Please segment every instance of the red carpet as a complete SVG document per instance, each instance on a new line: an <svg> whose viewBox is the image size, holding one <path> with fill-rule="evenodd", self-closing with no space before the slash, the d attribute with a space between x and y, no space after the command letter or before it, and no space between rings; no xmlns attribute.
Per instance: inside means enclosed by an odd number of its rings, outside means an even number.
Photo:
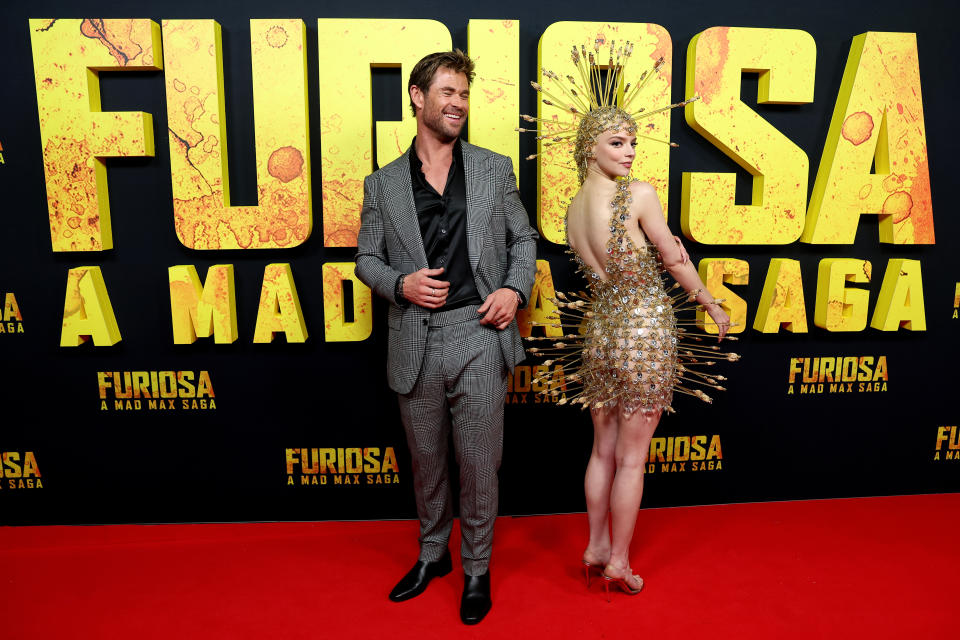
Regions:
<svg viewBox="0 0 960 640"><path fill-rule="evenodd" d="M960 604L960 494L642 510L631 561L647 585L636 598L617 593L609 605L597 580L587 592L578 567L586 532L585 515L501 518L497 524L492 576L494 609L479 627L464 627L459 621L460 570L438 580L419 598L397 605L385 595L416 558L416 524L410 521L341 523L0 528L0 635L4 638L333 638L337 639L485 637L576 638L957 638L956 613Z"/></svg>

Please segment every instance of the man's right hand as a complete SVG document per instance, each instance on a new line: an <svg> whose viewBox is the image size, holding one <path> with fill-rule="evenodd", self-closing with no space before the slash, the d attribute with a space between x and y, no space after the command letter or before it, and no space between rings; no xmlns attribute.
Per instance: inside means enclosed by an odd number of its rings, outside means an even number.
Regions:
<svg viewBox="0 0 960 640"><path fill-rule="evenodd" d="M428 309L438 309L444 305L449 291L450 282L434 279L434 276L438 276L444 272L444 268L430 269L425 268L407 275L403 281L403 297L408 301Z"/></svg>

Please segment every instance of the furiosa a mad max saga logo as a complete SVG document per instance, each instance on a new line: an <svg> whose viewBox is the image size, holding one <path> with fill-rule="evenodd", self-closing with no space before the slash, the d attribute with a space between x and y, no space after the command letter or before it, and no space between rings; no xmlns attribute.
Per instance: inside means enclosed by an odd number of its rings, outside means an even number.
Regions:
<svg viewBox="0 0 960 640"><path fill-rule="evenodd" d="M0 477L2 481L0 485L0 490L37 489L43 488L40 470L34 452L30 451L21 452L17 451L2 451L0 455Z"/></svg>
<svg viewBox="0 0 960 640"><path fill-rule="evenodd" d="M312 237L316 215L311 184L321 191L323 248L355 247L360 227L365 175L399 157L416 128L414 115L404 112L400 120L377 120L370 111L374 67L411 68L425 53L451 48L451 30L433 19L318 19L314 31L298 18L251 19L249 29L257 205L230 205L227 115L223 37L248 39L238 32L228 34L212 19L46 19L29 20L39 130L52 252L97 254L114 248L106 157L155 157L154 130L167 132L169 161L148 161L168 168L172 202L166 214L180 244L190 251L300 250ZM600 73L600 48L626 43L645 72L631 91L644 89L645 131L636 150L645 160L635 176L650 183L666 204L670 183L669 147L672 97L680 88L687 97L683 119L691 130L753 175L752 202L737 204L734 174L684 170L679 224L690 241L737 250L741 246L853 245L862 214L878 215L878 242L895 246L936 244L917 33L867 31L853 37L845 63L831 55L828 70L818 69L818 43L809 32L797 29L710 26L690 39L682 81L674 67L674 35L653 23L558 21L541 31L536 87L548 98L551 83L565 73L572 43L594 42L590 68ZM872 282L874 265L863 257L819 259L814 324L830 332L861 332L869 326L886 332L926 331L921 259L890 256L870 319L868 290L854 285ZM529 33L515 20L468 20L469 54L479 62L468 134L471 142L509 155L516 173L521 157L515 127L521 102L520 87L530 71L519 52L530 49ZM212 265L202 286L193 264L167 267L175 344L212 337L217 345L237 341L232 264ZM69 268L60 343L63 348L112 346L123 340L99 265ZM575 172L553 168L566 164L566 145L552 145L565 100L540 102L537 115L553 133L541 136L536 154L538 182L537 225L545 242L564 246L565 202L577 188ZM817 78L843 76L815 172L809 154L743 101L743 74L760 74L759 103L796 105L790 111L797 117L837 85L818 86ZM372 291L356 279L352 262L324 263L324 341L364 341L372 334ZM779 252L769 265L752 326L761 333L808 333L801 262ZM289 262L266 264L254 342L270 342L280 332L288 342L304 343L308 334ZM162 75L167 109L155 124L151 113L102 111L99 73L123 70ZM746 285L757 273L748 261L732 256L703 260L698 267L709 291L722 299L737 327L747 328L748 302L723 284ZM311 117L321 135L311 163ZM580 102L562 83L556 90ZM320 75L308 80L314 64Z"/></svg>
<svg viewBox="0 0 960 640"><path fill-rule="evenodd" d="M567 389L563 366L559 365L517 365L512 373L508 374L507 392L505 398L505 404L527 404L556 403ZM544 393L555 390L559 392L555 395Z"/></svg>
<svg viewBox="0 0 960 640"><path fill-rule="evenodd" d="M956 424L951 426L939 426L937 431L936 444L933 461L948 460L960 461L960 430Z"/></svg>
<svg viewBox="0 0 960 640"><path fill-rule="evenodd" d="M194 410L209 410L216 409L215 395L209 372L205 370L197 371L97 371L100 405L102 411L154 410L159 411Z"/></svg>
<svg viewBox="0 0 960 640"><path fill-rule="evenodd" d="M693 471L718 471L723 469L722 461L723 456L719 434L706 435L656 437L651 440L646 473L667 473Z"/></svg>
<svg viewBox="0 0 960 640"><path fill-rule="evenodd" d="M400 483L398 465L394 447L369 447L365 448L285 448L287 486L340 485L387 485Z"/></svg>
<svg viewBox="0 0 960 640"><path fill-rule="evenodd" d="M868 392L886 392L888 380L887 356L849 356L801 357L791 358L789 364L787 394L861 393Z"/></svg>

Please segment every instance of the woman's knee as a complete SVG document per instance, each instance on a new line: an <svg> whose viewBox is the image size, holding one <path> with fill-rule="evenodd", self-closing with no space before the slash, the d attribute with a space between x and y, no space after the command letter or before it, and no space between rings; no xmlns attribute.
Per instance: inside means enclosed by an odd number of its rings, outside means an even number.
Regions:
<svg viewBox="0 0 960 640"><path fill-rule="evenodd" d="M617 466L625 468L632 467L643 467L648 461L651 437L637 437L635 438L622 438L618 441L615 454Z"/></svg>
<svg viewBox="0 0 960 640"><path fill-rule="evenodd" d="M630 448L624 451L619 451L616 456L617 469L643 469L647 463L649 450L648 452L648 448Z"/></svg>

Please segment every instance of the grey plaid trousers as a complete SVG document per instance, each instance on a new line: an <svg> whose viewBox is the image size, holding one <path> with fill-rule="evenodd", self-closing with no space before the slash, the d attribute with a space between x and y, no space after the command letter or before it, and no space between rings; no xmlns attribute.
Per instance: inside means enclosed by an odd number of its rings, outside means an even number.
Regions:
<svg viewBox="0 0 960 640"><path fill-rule="evenodd" d="M453 520L447 456L448 438L451 432L460 473L461 554L464 572L471 576L487 572L492 547L493 529L498 507L498 472L502 454L504 399L506 388L506 366L502 357L497 329L479 323L476 305L431 314L422 368L413 389L408 394L398 394L401 415L412 457L415 490L420 529L421 561L437 561L447 547Z"/></svg>

